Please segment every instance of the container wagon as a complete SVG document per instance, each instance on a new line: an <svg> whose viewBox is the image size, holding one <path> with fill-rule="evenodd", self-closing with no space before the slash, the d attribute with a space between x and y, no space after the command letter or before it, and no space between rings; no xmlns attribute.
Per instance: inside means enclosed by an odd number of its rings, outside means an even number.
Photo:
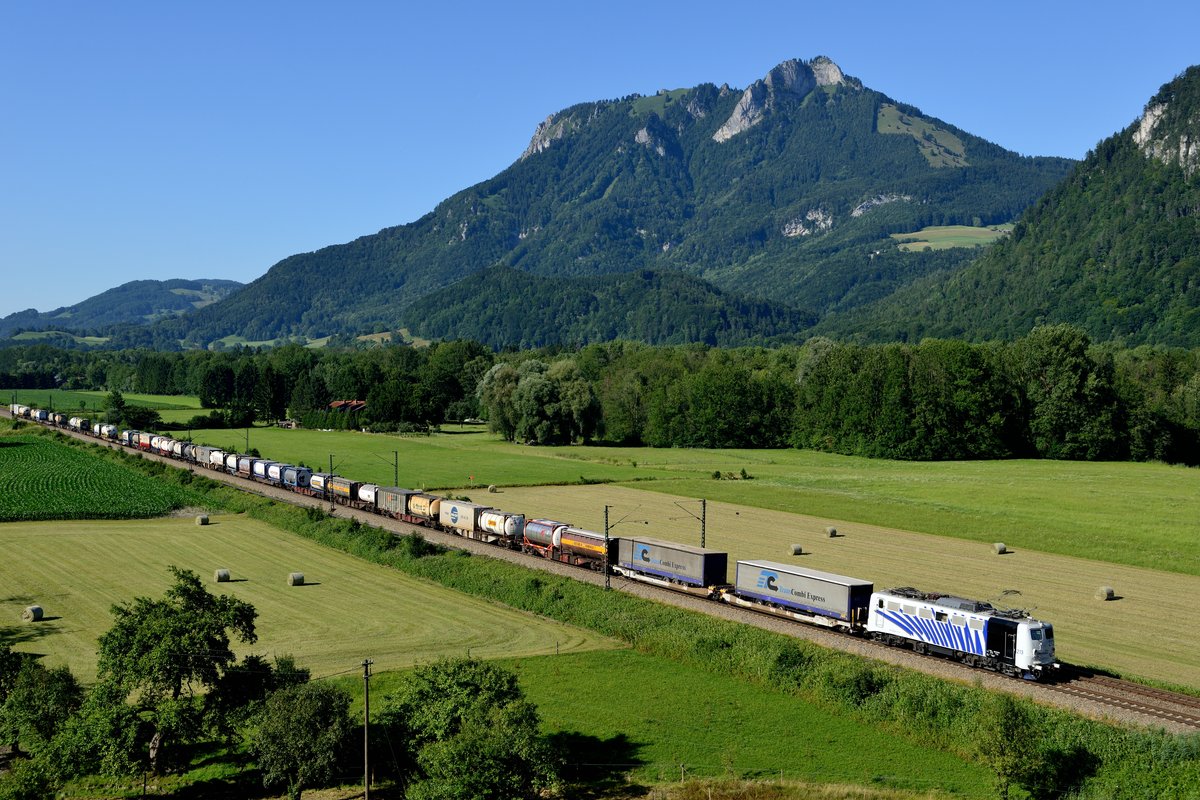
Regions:
<svg viewBox="0 0 1200 800"><path fill-rule="evenodd" d="M721 593L721 599L727 602L807 622L857 633L866 629L873 584L864 580L777 562L757 561L736 561L733 589Z"/></svg>
<svg viewBox="0 0 1200 800"><path fill-rule="evenodd" d="M619 539L618 557L613 568L614 573L640 581L711 597L728 584L728 553L650 538L639 537Z"/></svg>

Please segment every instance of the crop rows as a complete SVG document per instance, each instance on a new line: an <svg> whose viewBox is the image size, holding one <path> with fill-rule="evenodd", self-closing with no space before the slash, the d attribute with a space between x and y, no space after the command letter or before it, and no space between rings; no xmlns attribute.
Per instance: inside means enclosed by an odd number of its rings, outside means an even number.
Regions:
<svg viewBox="0 0 1200 800"><path fill-rule="evenodd" d="M159 516L186 504L186 497L179 487L153 479L89 454L40 437L13 436L0 438L0 521L139 518Z"/></svg>

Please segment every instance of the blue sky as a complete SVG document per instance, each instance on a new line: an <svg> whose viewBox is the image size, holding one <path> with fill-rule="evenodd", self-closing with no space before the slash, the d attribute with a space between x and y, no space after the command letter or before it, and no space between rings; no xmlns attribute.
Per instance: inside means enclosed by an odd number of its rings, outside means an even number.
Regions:
<svg viewBox="0 0 1200 800"><path fill-rule="evenodd" d="M213 277L252 281L280 259L414 220L453 193L498 173L520 156L539 120L574 103L712 82L744 88L782 60L827 55L867 86L1022 154L1081 157L1100 140L1131 123L1157 88L1200 58L1200 4L1079 2L941 3L652 2L556 3L215 2L13 2L0 5L0 154L0 315L31 307L44 311L69 305L129 280Z"/></svg>

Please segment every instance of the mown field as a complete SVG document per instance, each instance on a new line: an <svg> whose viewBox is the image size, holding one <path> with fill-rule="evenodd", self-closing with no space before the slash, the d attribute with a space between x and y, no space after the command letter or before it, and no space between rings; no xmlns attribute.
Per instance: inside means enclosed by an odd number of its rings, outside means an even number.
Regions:
<svg viewBox="0 0 1200 800"><path fill-rule="evenodd" d="M179 486L158 481L75 448L64 447L43 436L0 435L0 521L68 519L119 519L156 517L194 501L193 497Z"/></svg>
<svg viewBox="0 0 1200 800"><path fill-rule="evenodd" d="M230 595L251 603L258 611L258 644L235 646L239 654L291 655L317 677L357 670L363 658L372 658L378 671L394 670L446 656L513 657L614 647L615 643L598 635L470 597L318 545L242 515L212 516L212 525L198 526L192 517L136 521L80 521L49 523L9 523L0 526L0 640L16 641L15 649L44 654L48 666L66 665L83 681L95 680L96 638L113 624L109 608L138 596L159 597L171 582L168 565L196 571L214 593ZM43 606L47 618L36 626L19 622L22 609L33 603ZM210 581L216 568L229 568L233 581L219 585ZM288 573L303 572L306 586L287 586Z"/></svg>
<svg viewBox="0 0 1200 800"><path fill-rule="evenodd" d="M674 474L668 470L647 471L632 467L628 458L618 459L581 457L576 448L533 448L504 443L476 426L430 435L389 436L347 431L289 430L272 427L254 428L249 431L249 444L264 456L327 471L332 457L335 472L369 482L392 485L395 466L398 458L400 485L428 489L485 489L490 484L530 485L576 483L583 481L625 481L646 478L670 479ZM245 449L246 429L228 430L193 430L193 440L240 452ZM608 456L621 456L623 451L608 451Z"/></svg>

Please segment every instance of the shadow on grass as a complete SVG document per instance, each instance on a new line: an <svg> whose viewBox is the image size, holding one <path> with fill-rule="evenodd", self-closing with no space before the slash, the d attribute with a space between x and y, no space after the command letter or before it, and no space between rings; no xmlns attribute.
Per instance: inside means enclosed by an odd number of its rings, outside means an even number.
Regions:
<svg viewBox="0 0 1200 800"><path fill-rule="evenodd" d="M47 623L61 618L59 617L45 617L37 623L29 623L18 626L0 626L0 645L7 645L12 646L34 642L42 638L61 631L61 626Z"/></svg>
<svg viewBox="0 0 1200 800"><path fill-rule="evenodd" d="M628 796L630 787L626 779L626 774L646 763L638 756L643 744L629 740L624 733L605 739L571 731L554 733L549 737L552 750L560 755L564 762L562 778L569 786L568 796L575 798L603 798L613 796Z"/></svg>

